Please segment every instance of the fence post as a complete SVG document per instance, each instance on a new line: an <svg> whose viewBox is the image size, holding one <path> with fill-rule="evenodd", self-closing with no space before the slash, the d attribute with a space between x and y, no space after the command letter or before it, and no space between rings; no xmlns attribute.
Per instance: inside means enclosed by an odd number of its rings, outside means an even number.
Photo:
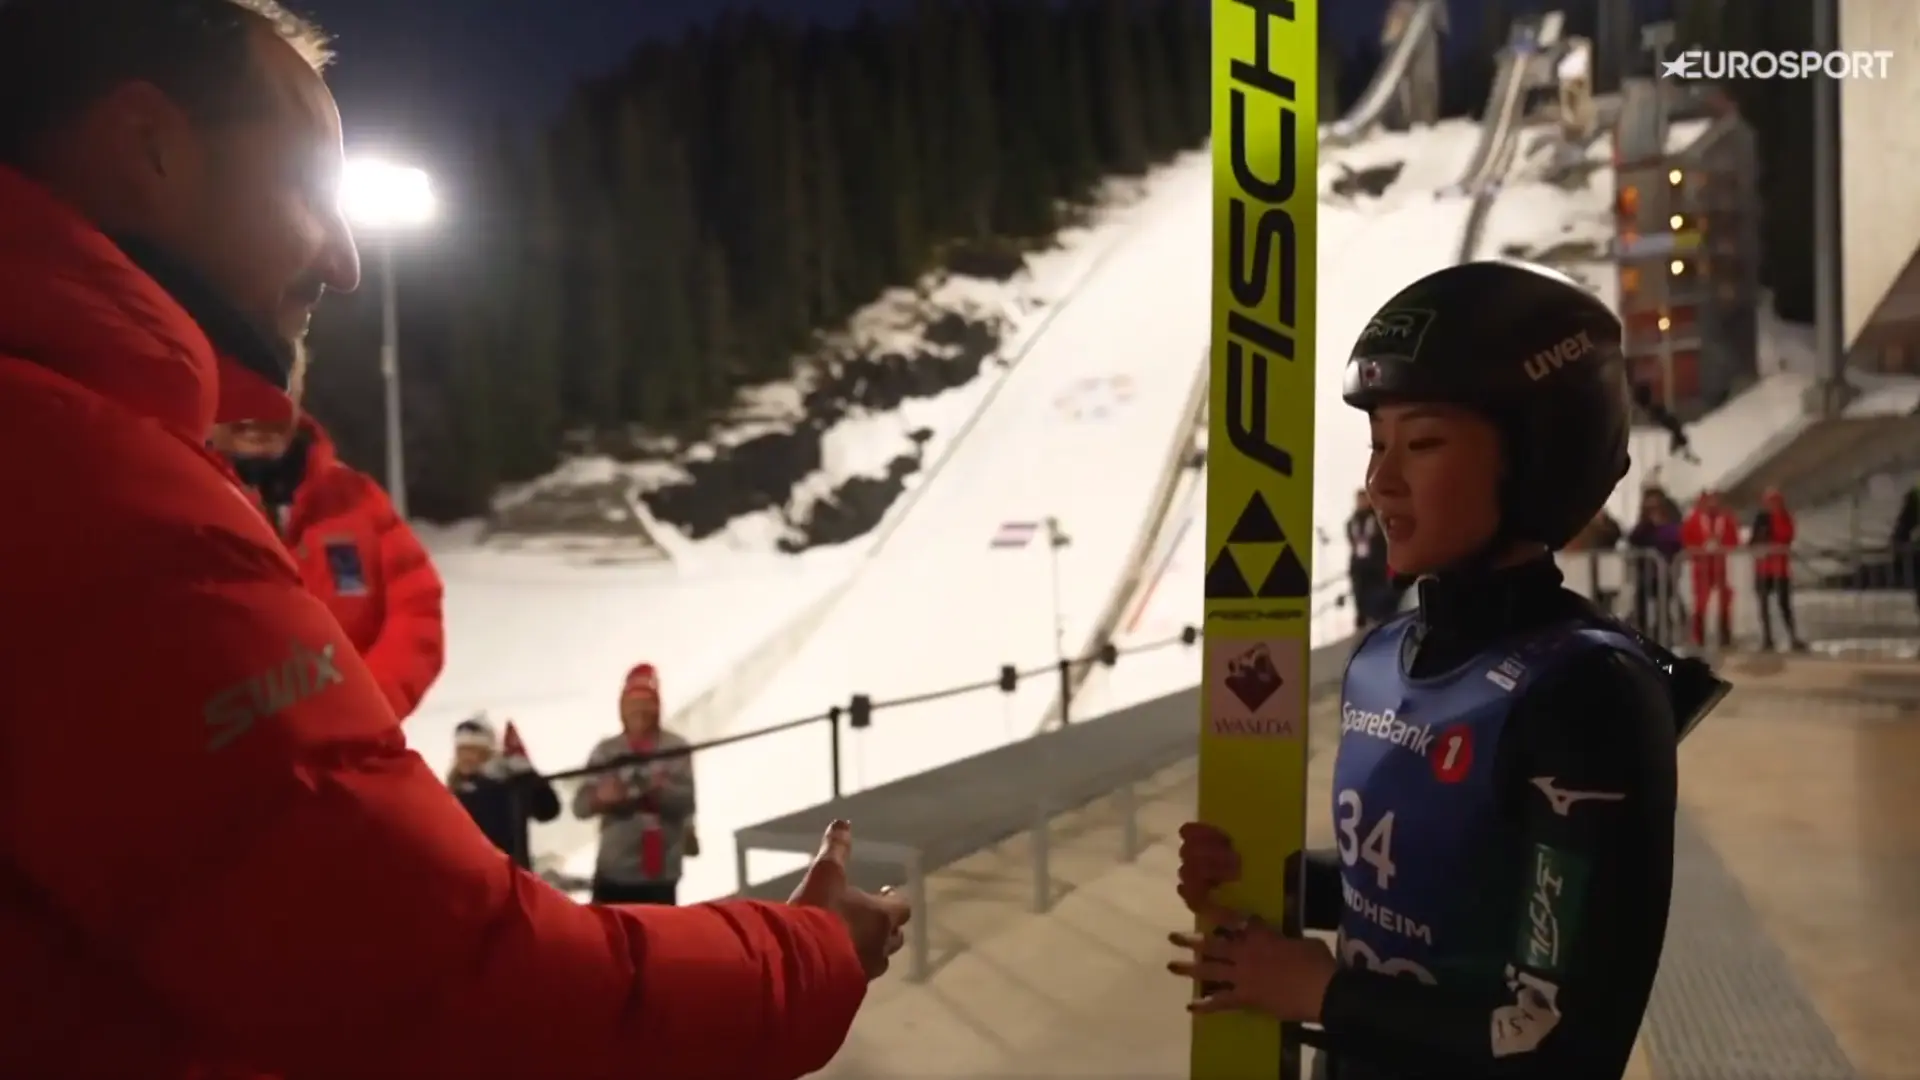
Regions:
<svg viewBox="0 0 1920 1080"><path fill-rule="evenodd" d="M841 711L837 704L828 711L827 720L830 731L830 745L831 789L833 798L838 801L843 795Z"/></svg>
<svg viewBox="0 0 1920 1080"><path fill-rule="evenodd" d="M509 810L509 849L506 853L514 864L524 869L532 870L529 833L530 821L527 793L528 780L525 775L516 773L508 776L506 784Z"/></svg>

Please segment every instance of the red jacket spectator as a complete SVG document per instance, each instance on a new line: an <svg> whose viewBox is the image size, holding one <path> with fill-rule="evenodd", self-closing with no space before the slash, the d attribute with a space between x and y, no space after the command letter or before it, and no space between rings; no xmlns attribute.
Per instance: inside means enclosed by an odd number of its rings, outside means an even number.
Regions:
<svg viewBox="0 0 1920 1080"><path fill-rule="evenodd" d="M384 490L370 477L340 462L330 438L312 417L303 417L290 439L284 426L266 436L268 455L248 457L227 428L215 433L214 444L229 452L240 475L260 499L295 558L306 585L335 615L400 717L409 717L440 672L444 661L443 585L425 550L407 523L399 518Z"/></svg>
<svg viewBox="0 0 1920 1080"><path fill-rule="evenodd" d="M1689 556L1694 604L1691 623L1692 640L1697 645L1705 645L1707 613L1710 605L1716 609L1718 641L1722 647L1731 647L1731 612L1733 596L1728 576L1728 552L1740 545L1740 532L1737 518L1723 506L1715 492L1704 490L1682 524L1681 541Z"/></svg>
<svg viewBox="0 0 1920 1080"><path fill-rule="evenodd" d="M1726 552L1740 546L1740 531L1737 518L1720 502L1717 492L1703 491L1682 524L1681 535L1682 544L1691 553L1691 562L1697 575L1705 575L1710 581L1724 580L1727 564Z"/></svg>
<svg viewBox="0 0 1920 1080"><path fill-rule="evenodd" d="M222 385L208 338L185 309L90 223L17 172L0 172L0 498L22 515L0 534L0 606L12 628L0 657L0 957L0 1076L182 1078L209 1064L236 1062L282 1076L797 1077L827 1064L861 1003L867 980L846 925L829 910L739 901L677 909L582 907L508 863L405 741L377 680L219 457L205 447Z"/></svg>
<svg viewBox="0 0 1920 1080"><path fill-rule="evenodd" d="M1770 489L1764 494L1762 508L1755 517L1751 540L1754 547L1775 549L1769 553L1758 555L1756 559L1756 573L1759 578L1774 580L1790 577L1791 571L1791 556L1783 549L1792 546L1796 535L1795 519L1787 507L1783 496L1778 490Z"/></svg>

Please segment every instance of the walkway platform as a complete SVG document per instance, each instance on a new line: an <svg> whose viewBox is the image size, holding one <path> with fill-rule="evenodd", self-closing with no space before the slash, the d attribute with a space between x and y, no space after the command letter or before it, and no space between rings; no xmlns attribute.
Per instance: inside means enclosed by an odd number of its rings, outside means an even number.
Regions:
<svg viewBox="0 0 1920 1080"><path fill-rule="evenodd" d="M1732 657L1725 668L1740 688L1682 750L1683 803L1673 916L1661 980L1629 1076L1651 1080L1904 1080L1920 1077L1920 832L1920 665L1852 663L1812 658ZM823 1076L860 1079L1081 1077L1180 1078L1187 1076L1186 987L1165 973L1165 933L1188 922L1176 896L1174 830L1193 810L1194 777L1191 763L1170 769L1144 790L1143 831L1152 842L1136 863L1117 865L1118 818L1099 805L1057 823L1053 856L1061 898L1047 915L1029 913L1030 867L1024 839L1011 840L932 877L936 970L924 985L893 978L877 983L848 1043ZM1316 714L1309 842L1330 845L1331 709Z"/></svg>

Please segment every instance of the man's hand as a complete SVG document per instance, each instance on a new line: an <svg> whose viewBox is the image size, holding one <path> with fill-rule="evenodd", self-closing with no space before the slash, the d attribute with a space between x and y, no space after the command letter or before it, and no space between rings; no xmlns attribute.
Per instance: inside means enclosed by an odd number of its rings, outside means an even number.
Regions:
<svg viewBox="0 0 1920 1080"><path fill-rule="evenodd" d="M876 897L851 887L847 874L852 842L852 827L847 821L835 821L828 829L818 854L790 900L792 904L829 909L846 923L869 979L876 978L886 972L891 956L901 948L904 940L902 929L912 916L909 902L888 888Z"/></svg>

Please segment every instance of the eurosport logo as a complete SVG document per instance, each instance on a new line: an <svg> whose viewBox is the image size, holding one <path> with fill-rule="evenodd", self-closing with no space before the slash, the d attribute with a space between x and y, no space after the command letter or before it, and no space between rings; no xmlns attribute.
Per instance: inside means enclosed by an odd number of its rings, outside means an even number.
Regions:
<svg viewBox="0 0 1920 1080"><path fill-rule="evenodd" d="M1761 51L1689 50L1670 60L1662 60L1662 78L1721 80L1749 78L1762 79L1805 79L1823 77L1839 80L1875 80L1887 78L1893 52L1885 50L1865 51Z"/></svg>

